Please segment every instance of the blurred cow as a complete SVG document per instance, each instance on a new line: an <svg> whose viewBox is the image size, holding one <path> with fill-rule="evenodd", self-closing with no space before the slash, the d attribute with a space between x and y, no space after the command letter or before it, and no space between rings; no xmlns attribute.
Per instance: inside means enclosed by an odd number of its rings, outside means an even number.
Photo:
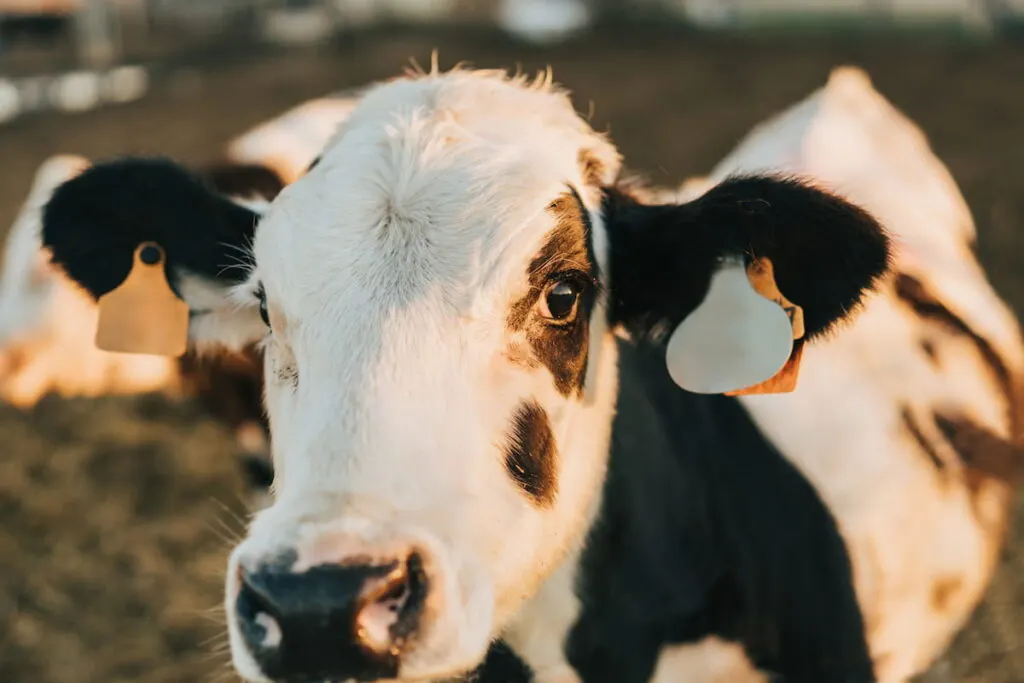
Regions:
<svg viewBox="0 0 1024 683"><path fill-rule="evenodd" d="M261 497L271 480L262 401L262 364L255 349L199 356L190 352L180 359L108 352L97 349L94 343L97 315L96 302L49 263L48 253L41 248L40 211L56 187L91 166L89 160L75 155L58 155L46 160L38 169L28 195L7 236L0 275L0 400L21 407L33 406L43 395L84 396L162 392L172 396L195 395L237 434L243 451L245 472ZM358 88L307 102L252 128L228 143L223 161L197 170L207 183L240 203L252 205L271 201L283 187L301 175L358 99Z"/></svg>
<svg viewBox="0 0 1024 683"><path fill-rule="evenodd" d="M60 187L46 210L45 240L58 264L96 298L122 277L101 256L156 238L167 249L169 273L196 314L189 334L198 345L241 341L263 347L276 467L273 504L257 517L227 572L227 602L235 666L251 681L457 677L485 660L482 678L549 682L766 680L899 683L928 668L979 601L1003 541L1019 455L1019 383L1024 357L1017 321L990 286L973 253L974 225L956 187L918 129L875 92L864 74L845 68L811 97L758 128L707 178L670 193L623 183L617 151L579 119L557 87L486 72L430 72L370 89L318 156L320 161L263 210L244 211L171 162L127 159L96 166ZM697 337L730 334L722 323L741 295L723 274L750 253L774 259L779 288L806 313L807 338L798 388L788 395L726 397L685 392L670 381L664 358L671 331L700 320ZM691 347L697 364L723 369L747 361L726 344ZM252 244L252 272L206 265L229 265ZM822 188L765 175L780 171L814 177ZM510 649L530 672L494 666ZM872 217L846 201L866 206L893 233L893 250ZM119 207L130 205L139 222L122 221Z"/></svg>
<svg viewBox="0 0 1024 683"><path fill-rule="evenodd" d="M848 546L879 682L902 681L923 670L943 652L981 598L993 574L1005 540L1015 491L1024 462L1019 446L1023 416L1019 383L1024 357L1017 318L991 286L975 254L976 230L969 208L950 173L932 151L923 132L874 89L867 74L853 67L834 69L825 88L759 125L706 177L687 181L678 192L664 194L678 201L692 200L733 174L772 171L807 175L871 211L894 236L895 276L854 322L828 343L807 352L801 389L791 395L744 398L745 406L783 452L813 484L837 520ZM809 432L781 429L787 415L816 413L821 400L842 408L821 413ZM863 435L875 432L879 441L866 448Z"/></svg>

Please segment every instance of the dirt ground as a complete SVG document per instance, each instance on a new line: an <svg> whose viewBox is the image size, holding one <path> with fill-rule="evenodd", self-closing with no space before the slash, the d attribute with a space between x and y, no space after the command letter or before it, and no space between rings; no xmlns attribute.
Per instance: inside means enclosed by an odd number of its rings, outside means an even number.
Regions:
<svg viewBox="0 0 1024 683"><path fill-rule="evenodd" d="M431 49L438 46L443 67L466 59L478 66L554 66L556 78L573 89L581 111L593 108L595 125L609 128L631 164L662 184L708 170L752 124L820 87L832 66L851 62L867 69L882 92L922 125L963 189L979 223L980 252L998 289L1024 312L1024 45L947 45L890 39L885 42L712 39L663 28L601 33L548 49L529 48L487 31L379 32L316 50L178 66L140 103L67 117L46 115L0 127L0 227L9 225L38 164L49 154L72 152L94 157L133 152L161 152L193 163L213 157L230 136L306 98L394 74L412 57L429 64ZM94 401L49 399L27 414L0 406L0 679L4 683L196 683L230 679L219 610L220 577L230 538L238 533L242 491L231 439L192 405L145 397ZM954 648L951 659L958 683L1022 683L1024 670L1024 507L1020 510L1016 537L989 597Z"/></svg>

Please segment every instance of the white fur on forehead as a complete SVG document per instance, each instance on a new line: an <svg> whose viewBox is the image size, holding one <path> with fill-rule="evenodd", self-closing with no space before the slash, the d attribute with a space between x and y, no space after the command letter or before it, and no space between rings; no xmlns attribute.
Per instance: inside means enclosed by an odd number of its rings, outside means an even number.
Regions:
<svg viewBox="0 0 1024 683"><path fill-rule="evenodd" d="M417 111L436 121L446 120L465 135L476 137L480 143L515 146L525 150L571 151L576 164L583 152L600 164L600 184L611 183L619 172L621 160L613 145L602 135L595 132L575 111L566 91L554 83L550 70L533 79L523 75L511 76L503 70L472 70L456 68L450 71L412 74L370 88L359 104L326 147L329 151L338 139L364 125L379 125L381 120L408 117Z"/></svg>
<svg viewBox="0 0 1024 683"><path fill-rule="evenodd" d="M522 270L520 247L534 246L553 223L545 209L572 184L580 189L592 211L597 209L597 193L585 192L596 171L610 179L618 172L619 156L612 145L577 116L566 95L545 79L533 82L495 72L456 71L392 81L371 89L325 150L317 167L281 193L256 234L259 269L275 268L273 289L310 305L335 286L338 272L367 284L372 277L372 290L395 299L403 288L439 278L468 290L481 285L483 277L503 265Z"/></svg>

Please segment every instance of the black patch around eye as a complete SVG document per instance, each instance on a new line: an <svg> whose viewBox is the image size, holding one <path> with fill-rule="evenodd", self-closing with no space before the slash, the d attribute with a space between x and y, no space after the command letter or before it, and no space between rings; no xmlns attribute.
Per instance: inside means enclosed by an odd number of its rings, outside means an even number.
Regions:
<svg viewBox="0 0 1024 683"><path fill-rule="evenodd" d="M546 411L533 400L519 406L514 414L505 453L505 466L510 476L538 507L549 508L553 505L557 490L557 450L554 435Z"/></svg>

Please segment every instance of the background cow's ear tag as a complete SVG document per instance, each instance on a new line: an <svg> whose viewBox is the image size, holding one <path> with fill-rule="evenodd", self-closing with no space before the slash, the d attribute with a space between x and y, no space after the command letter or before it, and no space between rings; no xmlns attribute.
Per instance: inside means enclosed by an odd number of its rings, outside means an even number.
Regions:
<svg viewBox="0 0 1024 683"><path fill-rule="evenodd" d="M176 296L171 289L164 272L164 251L157 243L147 242L139 246L135 252L132 270L120 286L101 297L98 302L98 323L95 341L97 347L106 351L179 357L186 352L189 320L189 310L187 304Z"/></svg>

